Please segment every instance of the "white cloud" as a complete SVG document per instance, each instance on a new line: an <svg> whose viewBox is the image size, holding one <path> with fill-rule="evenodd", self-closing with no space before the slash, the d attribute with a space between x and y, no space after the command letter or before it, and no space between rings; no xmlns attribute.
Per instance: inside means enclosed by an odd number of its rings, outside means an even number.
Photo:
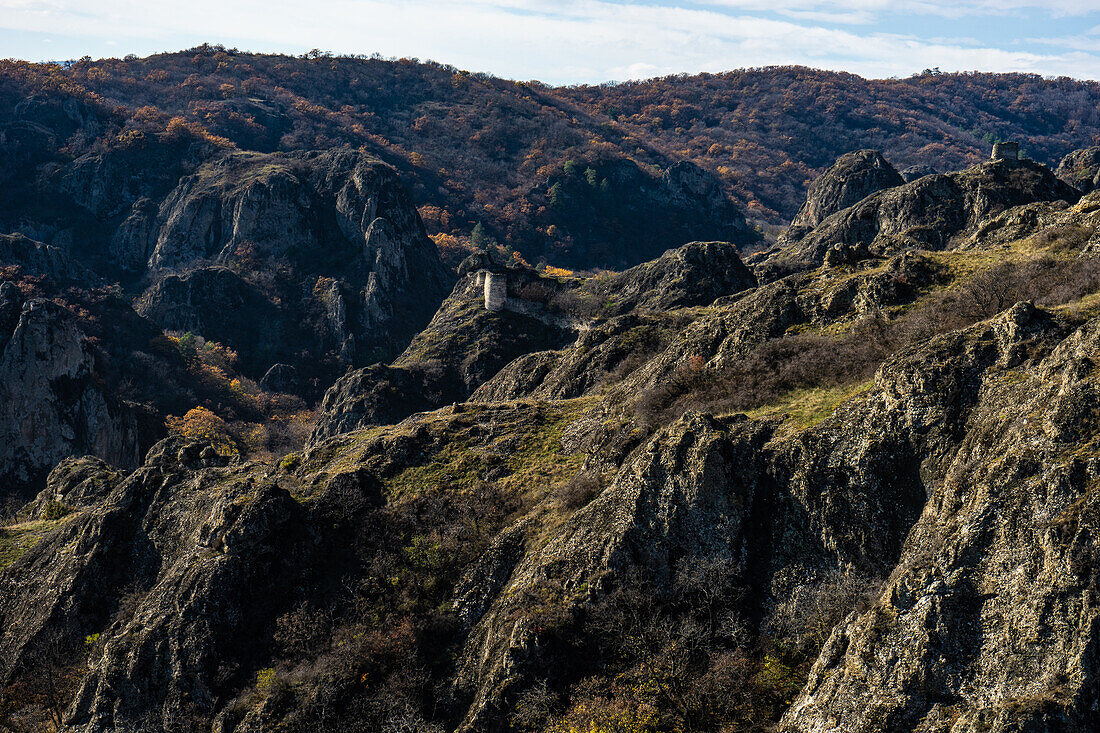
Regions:
<svg viewBox="0 0 1100 733"><path fill-rule="evenodd" d="M879 77L909 74L931 65L950 70L1008 70L1100 78L1100 57L1082 44L1049 47L1049 52L1026 51L1013 44L926 38L882 32L860 23L899 4L885 0L717 0L705 6L652 5L610 0L404 0L396 3L377 0L316 0L310 5L286 0L193 0L185 5L132 0L0 0L0 26L14 30L47 34L54 38L95 40L97 49L109 40L119 41L119 52L167 50L208 40L252 50L302 51L317 47L340 53L369 53L430 58L514 78L538 78L556 84L779 64L805 64ZM982 1L951 5L941 0L903 0L904 6L945 14L954 6L955 12L974 13L994 3ZM1056 12L1084 12L1085 0L1052 0ZM997 7L1033 7L1037 0L1001 0ZM955 23L944 23L940 35L968 31ZM847 28L825 27L821 23L839 24L836 14L849 19ZM70 51L54 42L49 55Z"/></svg>
<svg viewBox="0 0 1100 733"><path fill-rule="evenodd" d="M850 0L703 0L710 5L746 11L799 12L837 14L855 13L868 16L887 13L902 14L923 14L954 18L969 16L1012 13L1024 10L1037 10L1060 16L1086 15L1098 11L1096 0Z"/></svg>
<svg viewBox="0 0 1100 733"><path fill-rule="evenodd" d="M838 12L822 10L801 10L780 8L775 11L781 15L797 21L805 21L822 23L852 25L871 25L875 20L874 14L868 11L862 10L847 12Z"/></svg>

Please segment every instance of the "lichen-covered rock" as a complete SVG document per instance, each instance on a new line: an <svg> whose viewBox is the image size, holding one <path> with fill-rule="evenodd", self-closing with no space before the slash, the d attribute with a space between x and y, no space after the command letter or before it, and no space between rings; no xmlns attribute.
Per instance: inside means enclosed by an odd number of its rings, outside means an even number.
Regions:
<svg viewBox="0 0 1100 733"><path fill-rule="evenodd" d="M517 358L484 383L471 395L470 400L484 403L532 397L555 399L568 399L590 394L625 377L645 364L678 335L676 326L683 326L685 321L665 314L634 313L613 318L595 324L579 333L575 342L558 351L540 351Z"/></svg>
<svg viewBox="0 0 1100 733"><path fill-rule="evenodd" d="M552 661L540 643L537 620L523 604L543 586L560 589L559 605L579 610L630 568L644 568L659 584L668 582L682 564L717 560L732 564L751 616L793 592L808 577L849 567L884 573L911 546L910 527L934 505L934 490L952 481L952 467L970 460L970 427L991 409L1004 409L1000 398L991 406L989 394L1011 370L1044 370L1039 359L1065 336L1065 328L1050 316L1022 303L1001 317L899 354L881 367L872 392L841 407L831 419L793 436L776 437L769 422L688 415L635 451L608 489L576 514L546 545L530 549L501 584L499 570L474 570L458 595L474 625L459 678L474 700L463 729L476 730L496 724L495 702ZM791 727L795 730L894 729L880 717L876 727ZM877 660L897 660L885 651L847 666L862 671ZM964 564L984 556L948 554ZM496 601L489 605L472 587L478 585ZM886 694L890 705L904 709L897 694ZM957 645L953 629L945 629L944 638ZM852 708L870 710L866 700Z"/></svg>
<svg viewBox="0 0 1100 733"><path fill-rule="evenodd" d="M14 493L34 488L60 460L74 454L91 453L119 466L132 466L138 463L140 442L136 416L129 408L101 390L96 381L94 356L72 316L49 300L33 299L22 304L14 328L0 337L0 474ZM7 288L0 312L14 313L14 288Z"/></svg>
<svg viewBox="0 0 1100 733"><path fill-rule="evenodd" d="M338 151L276 154L233 153L203 165L195 174L183 178L160 204L148 265L151 284L143 299L144 312L165 328L180 328L182 310L195 315L190 330L238 349L258 379L277 360L312 369L329 350L346 364L361 364L400 351L429 320L452 282L395 172L377 160L353 151ZM149 247L147 214L134 209L116 236L116 249L129 262ZM186 281L189 275L172 272L179 268L217 273L202 290L166 286L164 280ZM238 311L224 307L246 288L264 300L262 306ZM219 268L227 266L236 271L234 282Z"/></svg>
<svg viewBox="0 0 1100 733"><path fill-rule="evenodd" d="M107 494L124 475L120 470L93 456L66 457L51 471L46 481L46 486L26 508L26 514L37 519L54 519L65 513L90 507L106 498Z"/></svg>
<svg viewBox="0 0 1100 733"><path fill-rule="evenodd" d="M786 236L791 237L796 232L805 232L815 227L831 215L857 203L873 193L903 184L905 180L879 152L874 150L858 150L843 155L810 185L806 201L791 222L792 231Z"/></svg>
<svg viewBox="0 0 1100 733"><path fill-rule="evenodd" d="M284 595L277 583L301 521L301 510L287 492L270 483L245 481L220 482L216 495L192 497L184 526L174 527L152 517L148 530L154 551L159 551L162 565L155 582L131 617L114 629L97 663L84 678L64 722L69 730L90 732L121 727L170 729L216 707L219 689L233 673L224 667L234 659L247 658L249 649L262 640L240 631L264 625L280 607ZM178 487L181 493L201 491L202 482Z"/></svg>
<svg viewBox="0 0 1100 733"><path fill-rule="evenodd" d="M1000 332L996 370L965 388L936 381L905 385L905 395L922 388L965 389L978 397L965 420L951 419L958 431L940 452L924 511L906 541L899 563L876 605L868 613L854 615L834 630L800 695L783 720L784 731L966 730L1019 731L1089 730L1098 725L1095 634L1100 612L1094 598L1097 567L1094 487L1100 468L1093 456L1096 385L1089 368L1100 329L1100 322L1091 321L1050 349L1049 337L1059 332L1032 309L1020 305L992 327ZM1002 340L1006 336L1018 342L1014 348Z"/></svg>
<svg viewBox="0 0 1100 733"><path fill-rule="evenodd" d="M254 633L242 634L241 629L255 629L282 606L281 578L300 538L301 509L286 492L270 482L254 467L232 465L207 443L170 438L151 449L143 467L125 478L86 459L71 461L56 471L42 499L65 499L72 513L55 521L57 528L0 575L0 681L24 663L33 668L50 629L62 635L61 649L79 647L86 633L101 629L106 642L85 675L64 723L67 730L174 729L215 706L220 689L233 677L232 661L245 658L260 640ZM123 596L129 605L118 615Z"/></svg>
<svg viewBox="0 0 1100 733"><path fill-rule="evenodd" d="M638 265L623 272L592 279L584 288L608 303L602 308L605 315L618 315L637 310L657 310L662 311L685 306L708 305L718 298L735 294L755 286L756 280L752 273L742 262L734 245L727 242L694 242L668 251L655 260Z"/></svg>
<svg viewBox="0 0 1100 733"><path fill-rule="evenodd" d="M1057 178L1083 193L1087 193L1100 186L1100 147L1096 146L1073 151L1062 158L1055 172Z"/></svg>
<svg viewBox="0 0 1100 733"><path fill-rule="evenodd" d="M318 420L311 437L311 443L367 426L397 423L411 414L436 407L443 399L443 395L432 396L428 382L431 378L422 371L378 364L351 371L339 379L325 394L320 406Z"/></svg>
<svg viewBox="0 0 1100 733"><path fill-rule="evenodd" d="M913 248L944 249L957 234L975 229L987 219L1012 207L1039 201L1076 201L1080 194L1055 177L1048 168L1035 162L998 160L977 165L960 172L925 176L908 183L874 193L856 204L831 214L810 230L796 230L786 237L756 265L761 268L780 263L799 263L806 268L821 264L829 250L837 244L866 246L873 254L892 253Z"/></svg>

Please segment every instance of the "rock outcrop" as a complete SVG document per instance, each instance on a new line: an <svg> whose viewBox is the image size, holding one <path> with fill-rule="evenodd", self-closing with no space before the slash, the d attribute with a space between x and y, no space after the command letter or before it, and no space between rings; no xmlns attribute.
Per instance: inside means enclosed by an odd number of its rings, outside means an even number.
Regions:
<svg viewBox="0 0 1100 733"><path fill-rule="evenodd" d="M708 305L721 297L733 295L755 286L755 277L740 259L736 246L728 242L694 242L666 252L657 259L634 267L623 272L589 280L584 289L603 301L601 314L618 315L638 310L664 311L687 306Z"/></svg>
<svg viewBox="0 0 1100 733"><path fill-rule="evenodd" d="M1083 193L1087 193L1100 187L1100 148L1095 146L1074 151L1062 158L1055 172L1056 177L1065 183Z"/></svg>
<svg viewBox="0 0 1100 733"><path fill-rule="evenodd" d="M791 224L791 230L786 234L790 238L797 238L799 231L803 233L817 226L829 216L855 204L872 194L885 189L901 185L906 181L877 150L860 150L848 153L842 156L810 185L806 201L797 213Z"/></svg>
<svg viewBox="0 0 1100 733"><path fill-rule="evenodd" d="M897 560L910 529L926 505L926 494L945 480L959 451L967 451L967 425L988 398L982 386L1008 369L1043 369L1032 353L1047 353L1067 332L1048 316L1023 303L1002 317L902 355L881 367L872 393L850 403L819 426L791 438L775 439L769 422L688 415L635 451L609 488L576 515L546 545L525 555L509 574L509 580L480 590L460 589L459 598L495 595L496 600L484 614L466 614L473 626L459 680L473 689L474 702L464 728L474 730L493 725L494 701L547 662L533 618L520 605L540 586L559 587L566 607L583 607L624 574L641 567L660 587L668 587L682 563L722 562L732 567L737 592L761 606L741 608L749 617L762 614L768 603L787 598L804 579L850 567L884 574ZM470 579L494 575L474 570Z"/></svg>
<svg viewBox="0 0 1100 733"><path fill-rule="evenodd" d="M245 357L257 379L277 360L315 370L317 360L330 351L346 363L357 364L400 351L430 319L451 281L394 171L378 161L353 151L332 151L323 153L231 154L205 165L182 181L163 201L151 230L145 210L132 211L112 246L135 262L141 252L149 251L147 277L154 281L141 300L140 310L165 328L190 330L233 347Z"/></svg>
<svg viewBox="0 0 1100 733"><path fill-rule="evenodd" d="M7 282L0 286L0 473L7 492L18 494L36 486L57 463L70 455L90 453L119 466L136 466L141 443L136 415L126 406L102 391L97 381L95 357L72 316L52 302L39 299L24 300L14 286Z"/></svg>
<svg viewBox="0 0 1100 733"><path fill-rule="evenodd" d="M1100 615L1094 596L1096 577L1094 486L1099 469L1093 456L1094 428L1089 412L1097 397L1090 365L1100 324L1093 320L1054 345L1048 338L1058 332L1044 315L1022 304L1013 309L977 346L996 356L993 371L966 389L978 398L955 438L936 457L927 503L878 602L865 614L852 616L835 629L813 669L804 690L784 718L783 730L984 730L1090 730L1099 722L1094 631ZM924 371L923 354L912 353L907 369ZM911 394L923 384L910 382L904 393Z"/></svg>
<svg viewBox="0 0 1100 733"><path fill-rule="evenodd" d="M92 347L76 316L43 295L103 286L101 279L59 249L18 235L0 236L0 260L8 269L9 276L18 279L37 294L28 298L14 282L0 280L0 468L1 493L18 495L40 488L43 478L60 460L74 454L92 454L121 466L135 466L146 443L139 438L139 415L105 387L100 371L102 354Z"/></svg>
<svg viewBox="0 0 1100 733"><path fill-rule="evenodd" d="M15 266L28 275L44 277L60 285L73 285L85 287L91 287L103 284L101 278L79 263L59 248L35 241L19 234L0 235L0 263L9 267Z"/></svg>
<svg viewBox="0 0 1100 733"><path fill-rule="evenodd" d="M658 349L670 335L657 318L646 318L637 314L710 304L722 297L733 296L755 286L755 278L741 260L734 245L726 242L695 242L668 251L658 259L616 274L563 283L539 276L524 268L504 268L474 257L459 270L466 274L425 330L415 338L406 351L390 366L376 365L345 374L324 397L313 441L369 425L394 423L415 412L470 398L481 402L532 396L566 399L580 396L600 386L611 372L641 363L641 357ZM476 270L490 266L507 281L508 295L504 309L497 313L484 310ZM552 351L574 340L575 344L563 352Z"/></svg>
<svg viewBox="0 0 1100 733"><path fill-rule="evenodd" d="M933 175L939 172L931 166L927 165L913 165L898 171L905 182L911 182L928 175Z"/></svg>
<svg viewBox="0 0 1100 733"><path fill-rule="evenodd" d="M823 263L828 252L834 248L862 248L871 253L891 253L911 248L944 249L958 233L975 229L987 218L1015 206L1040 201L1076 201L1081 194L1055 177L1047 167L1031 161L999 160L977 165L958 173L930 175L870 195L856 204L830 214L811 230L793 228L767 256L756 262L763 269L783 263L811 266Z"/></svg>
<svg viewBox="0 0 1100 733"><path fill-rule="evenodd" d="M390 365L378 364L349 372L328 389L320 406L317 425L310 440L314 442L344 432L371 425L396 423L415 412L465 400L480 386L510 362L528 353L559 347L576 338L564 315L538 302L523 300L537 289L540 298L548 299L557 281L543 279L529 271L514 268L507 272L509 308L494 312L484 308L484 287L478 285L476 272L464 275L425 329L415 337L406 350Z"/></svg>
<svg viewBox="0 0 1100 733"><path fill-rule="evenodd" d="M277 581L294 541L300 510L288 494L248 467L233 468L207 444L170 439L153 447L143 467L123 480L104 467L78 462L63 463L49 480L48 496L75 511L59 520L51 537L33 547L0 579L1 679L6 679L19 664L35 664L47 626L61 631L58 648L69 650L80 645L82 629L109 627L110 640L102 648L100 661L85 677L65 721L67 730L170 729L186 724L196 712L208 710L232 671L223 666L257 642L252 635L238 633L242 623L252 629L281 604ZM120 610L119 598L128 592L130 607ZM88 496L84 486L98 481L95 496Z"/></svg>

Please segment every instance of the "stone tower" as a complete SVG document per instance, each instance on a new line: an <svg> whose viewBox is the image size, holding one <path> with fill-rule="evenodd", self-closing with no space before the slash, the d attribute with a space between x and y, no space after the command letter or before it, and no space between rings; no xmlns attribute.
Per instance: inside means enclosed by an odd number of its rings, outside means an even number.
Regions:
<svg viewBox="0 0 1100 733"><path fill-rule="evenodd" d="M499 311L503 309L507 295L507 284L506 275L497 273L486 272L484 276L484 300L485 308L490 311ZM481 273L479 273L479 281L481 278Z"/></svg>
<svg viewBox="0 0 1100 733"><path fill-rule="evenodd" d="M1015 161L1019 160L1019 144L1016 142L999 142L994 144L991 156L991 160L1006 160Z"/></svg>

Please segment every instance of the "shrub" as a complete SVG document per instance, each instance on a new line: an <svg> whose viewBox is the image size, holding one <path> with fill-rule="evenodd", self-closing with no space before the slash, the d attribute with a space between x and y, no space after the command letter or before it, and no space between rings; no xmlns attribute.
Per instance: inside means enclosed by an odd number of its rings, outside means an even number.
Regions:
<svg viewBox="0 0 1100 733"><path fill-rule="evenodd" d="M564 508L569 509L575 509L585 506L601 492L603 488L602 476L582 471L574 475L570 481L560 488L558 498Z"/></svg>
<svg viewBox="0 0 1100 733"><path fill-rule="evenodd" d="M881 592L883 581L880 577L855 573L840 573L801 585L791 593L786 600L776 606L765 622L765 627L772 636L809 654L814 654L822 647L836 625L843 621L849 613L867 611Z"/></svg>
<svg viewBox="0 0 1100 733"><path fill-rule="evenodd" d="M42 518L48 520L57 520L66 516L74 511L72 507L60 501L49 501L43 511Z"/></svg>
<svg viewBox="0 0 1100 733"><path fill-rule="evenodd" d="M200 406L190 409L183 417L167 416L166 421L169 431L187 437L204 439L208 440L221 455L236 455L240 453L239 447L230 432L229 427L224 420L206 408Z"/></svg>

